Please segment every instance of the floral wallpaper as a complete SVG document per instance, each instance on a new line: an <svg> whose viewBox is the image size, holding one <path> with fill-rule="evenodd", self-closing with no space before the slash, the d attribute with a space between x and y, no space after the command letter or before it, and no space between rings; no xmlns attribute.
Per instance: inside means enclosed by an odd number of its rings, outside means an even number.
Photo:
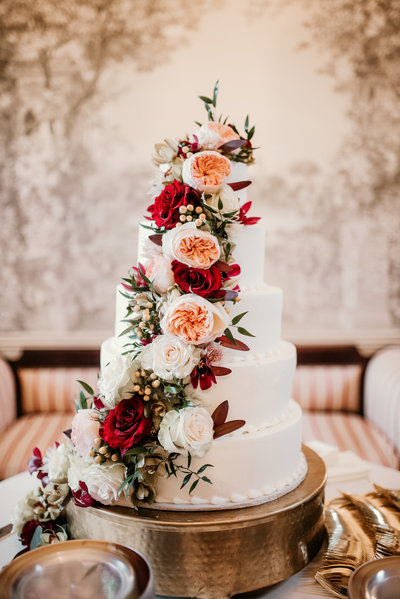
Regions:
<svg viewBox="0 0 400 599"><path fill-rule="evenodd" d="M249 174L254 183L248 192L267 231L266 280L285 289L284 326L289 332L332 331L338 337L365 330L393 335L400 329L400 94L400 1L377 2L372 0L316 2L309 0L251 0L245 4L238 0L188 3L183 0L59 0L4 0L0 5L0 283L0 339L23 333L32 336L98 332L100 336L113 332L115 285L136 260L137 225L149 201L148 191L154 172L150 157L154 143L189 130L194 121L205 117L198 95L210 93L216 79L220 79L222 109L237 121L249 112L256 127L257 162Z"/></svg>

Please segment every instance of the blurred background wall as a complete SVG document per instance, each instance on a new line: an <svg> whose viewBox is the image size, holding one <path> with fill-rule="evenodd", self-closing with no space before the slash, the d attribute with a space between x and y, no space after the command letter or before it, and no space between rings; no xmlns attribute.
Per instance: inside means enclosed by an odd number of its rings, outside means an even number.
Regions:
<svg viewBox="0 0 400 599"><path fill-rule="evenodd" d="M400 0L352 0L211 0L1 0L0 15L0 348L77 345L93 347L113 331L115 285L136 261L137 225L149 201L148 191L154 170L150 159L154 143L193 130L195 120L204 122L206 115L198 94L209 95L217 78L220 82L219 109L241 127L247 112L256 127L257 162L251 168L253 212L262 216L267 233L266 280L284 288L284 333L295 342L358 342L372 347L400 337Z"/></svg>

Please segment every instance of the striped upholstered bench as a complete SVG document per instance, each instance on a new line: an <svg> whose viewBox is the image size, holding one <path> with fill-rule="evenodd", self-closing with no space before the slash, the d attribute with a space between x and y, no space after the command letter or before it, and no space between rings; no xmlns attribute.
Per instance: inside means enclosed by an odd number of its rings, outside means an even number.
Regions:
<svg viewBox="0 0 400 599"><path fill-rule="evenodd" d="M304 411L303 438L305 442L316 439L338 446L340 450L350 449L365 459L398 468L400 449L400 347L380 351L368 362L351 348L318 349L298 348L298 366L294 381L293 396L302 406ZM97 378L99 357L98 352L26 352L22 359L11 365L0 359L0 480L25 469L33 447L38 446L43 453L48 446L61 437L63 430L69 429L74 409L74 398L80 389L77 380L85 380L95 388Z"/></svg>
<svg viewBox="0 0 400 599"><path fill-rule="evenodd" d="M78 380L85 381L95 388L97 379L98 367L88 365L76 366L75 363L95 362L98 357L97 352L87 353L63 352L59 354L55 352L27 352L22 359L11 365L0 358L0 480L6 478L26 469L32 450L36 446L44 453L49 446L62 438L63 431L69 428L75 410L74 399L78 396L80 388ZM73 366L61 366L63 359L67 362L72 359Z"/></svg>

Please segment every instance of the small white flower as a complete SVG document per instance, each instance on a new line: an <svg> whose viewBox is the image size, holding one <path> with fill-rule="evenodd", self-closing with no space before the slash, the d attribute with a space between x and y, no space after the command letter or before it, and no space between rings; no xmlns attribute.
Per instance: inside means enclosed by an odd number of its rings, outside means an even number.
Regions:
<svg viewBox="0 0 400 599"><path fill-rule="evenodd" d="M67 479L68 470L70 463L70 449L63 443L56 448L55 446L48 449L44 458L43 462L47 467L49 478L52 482L61 483L65 482Z"/></svg>
<svg viewBox="0 0 400 599"><path fill-rule="evenodd" d="M161 422L158 437L161 444L164 449L169 452L177 452L186 456L189 451L192 455L201 457L207 452L213 440L213 421L206 408L190 406L178 411L172 410L166 414Z"/></svg>
<svg viewBox="0 0 400 599"><path fill-rule="evenodd" d="M186 343L174 335L166 334L157 336L152 343L146 346L142 351L140 357L141 363L143 368L152 370L156 375L165 380L172 381L174 376L178 378L184 378L188 376L199 361L201 356L201 350L192 345Z"/></svg>
<svg viewBox="0 0 400 599"><path fill-rule="evenodd" d="M98 384L99 390L103 397L103 404L109 408L113 408L123 399L129 398L132 394L135 383L134 374L138 366L137 362L133 362L128 355L124 356L120 354L113 354L111 360L103 369Z"/></svg>
<svg viewBox="0 0 400 599"><path fill-rule="evenodd" d="M24 525L31 520L36 519L36 516L33 507L34 501L38 496L37 489L29 492L26 496L18 501L11 515L11 522L13 526L12 532L17 534L19 536L21 535Z"/></svg>

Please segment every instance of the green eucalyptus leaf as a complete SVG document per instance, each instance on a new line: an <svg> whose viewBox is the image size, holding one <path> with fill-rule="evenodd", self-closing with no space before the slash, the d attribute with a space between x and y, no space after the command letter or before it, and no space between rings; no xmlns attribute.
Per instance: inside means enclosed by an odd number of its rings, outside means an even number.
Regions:
<svg viewBox="0 0 400 599"><path fill-rule="evenodd" d="M213 98L212 103L214 107L216 107L217 99L219 88L219 80L217 80L214 87L213 94Z"/></svg>
<svg viewBox="0 0 400 599"><path fill-rule="evenodd" d="M191 494L195 489L199 482L199 479L196 479L192 484L189 490L189 494Z"/></svg>
<svg viewBox="0 0 400 599"><path fill-rule="evenodd" d="M199 96L199 97L204 103L209 104L213 104L213 100L205 96Z"/></svg>
<svg viewBox="0 0 400 599"><path fill-rule="evenodd" d="M207 477L206 476L202 476L201 479L202 480L205 482L210 483L208 484L213 484L211 480Z"/></svg>
<svg viewBox="0 0 400 599"><path fill-rule="evenodd" d="M254 337L256 336L252 334L242 327L238 327L237 329L239 333L245 336Z"/></svg>
<svg viewBox="0 0 400 599"><path fill-rule="evenodd" d="M191 472L185 476L181 485L180 489L181 489L190 481L192 474Z"/></svg>
<svg viewBox="0 0 400 599"><path fill-rule="evenodd" d="M89 395L93 396L94 394L94 392L90 385L82 381L78 380L77 381Z"/></svg>
<svg viewBox="0 0 400 599"><path fill-rule="evenodd" d="M239 314L235 316L232 320L232 325L235 325L249 312L247 311L244 312Z"/></svg>
<svg viewBox="0 0 400 599"><path fill-rule="evenodd" d="M232 333L229 328L226 328L224 332L224 333L231 343L236 344L236 342L234 338Z"/></svg>

